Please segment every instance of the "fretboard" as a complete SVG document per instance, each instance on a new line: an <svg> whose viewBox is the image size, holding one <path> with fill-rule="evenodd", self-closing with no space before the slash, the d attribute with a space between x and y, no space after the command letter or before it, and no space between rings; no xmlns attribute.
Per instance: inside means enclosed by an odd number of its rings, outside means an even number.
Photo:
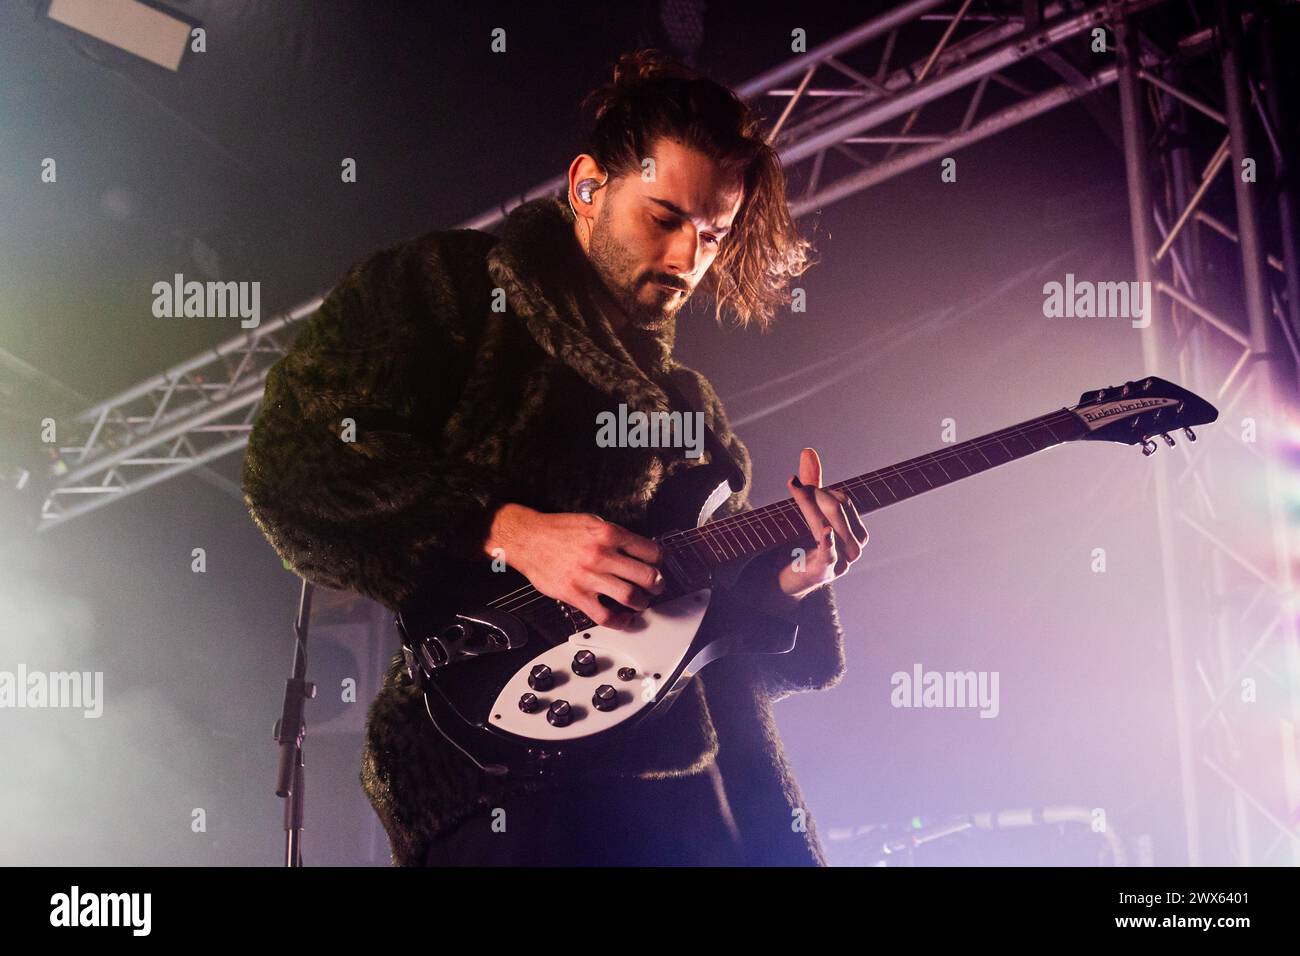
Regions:
<svg viewBox="0 0 1300 956"><path fill-rule="evenodd" d="M1064 409L825 487L846 492L860 516L1082 436L1086 429L1073 412ZM719 566L778 548L815 547L815 540L794 498L716 520L696 528L658 538L670 557L685 590L706 585Z"/></svg>

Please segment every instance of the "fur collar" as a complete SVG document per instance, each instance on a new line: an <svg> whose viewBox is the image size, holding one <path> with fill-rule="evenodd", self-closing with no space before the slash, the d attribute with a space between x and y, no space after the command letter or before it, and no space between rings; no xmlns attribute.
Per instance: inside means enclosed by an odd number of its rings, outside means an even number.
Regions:
<svg viewBox="0 0 1300 956"><path fill-rule="evenodd" d="M626 343L616 334L590 294L588 285L596 276L573 233L573 213L559 196L547 196L521 204L506 217L499 240L487 255L488 271L494 282L505 291L508 303L540 346L554 358L565 363L595 387L642 411L668 411L670 406L666 395L656 382L678 367L672 356L676 322L659 333L633 329Z"/></svg>

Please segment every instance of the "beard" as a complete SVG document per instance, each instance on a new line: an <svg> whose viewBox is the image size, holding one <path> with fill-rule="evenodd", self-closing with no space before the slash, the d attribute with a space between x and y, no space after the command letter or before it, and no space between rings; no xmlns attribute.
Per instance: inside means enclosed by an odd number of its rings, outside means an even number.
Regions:
<svg viewBox="0 0 1300 956"><path fill-rule="evenodd" d="M672 326L680 309L691 295L686 289L673 294L654 284L660 280L670 281L670 277L638 274L636 257L633 250L619 240L605 215L600 215L594 225L587 255L599 280L633 327L647 331L660 331Z"/></svg>

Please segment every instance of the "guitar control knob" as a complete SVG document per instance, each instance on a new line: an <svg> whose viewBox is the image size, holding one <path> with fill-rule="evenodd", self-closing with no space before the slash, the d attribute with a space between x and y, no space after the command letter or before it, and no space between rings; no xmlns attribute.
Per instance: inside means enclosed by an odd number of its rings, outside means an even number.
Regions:
<svg viewBox="0 0 1300 956"><path fill-rule="evenodd" d="M603 684L598 687L593 695L592 701L593 705L597 710L604 711L608 711L612 710L616 707L618 702L615 688L607 684Z"/></svg>
<svg viewBox="0 0 1300 956"><path fill-rule="evenodd" d="M597 669L597 659L595 654L589 650L584 649L577 652L574 656L572 663L572 670L579 676L588 677L594 675Z"/></svg>
<svg viewBox="0 0 1300 956"><path fill-rule="evenodd" d="M1162 433L1162 437L1168 447L1175 447L1175 440L1167 433Z"/></svg>
<svg viewBox="0 0 1300 956"><path fill-rule="evenodd" d="M619 680L630 681L636 678L636 670L631 667L623 667L618 669L617 674Z"/></svg>
<svg viewBox="0 0 1300 956"><path fill-rule="evenodd" d="M534 691L548 691L554 686L554 676L550 667L544 664L540 664L533 667L528 678L528 684Z"/></svg>
<svg viewBox="0 0 1300 956"><path fill-rule="evenodd" d="M529 692L523 694L518 702L519 709L525 713L532 713L536 711L540 704L540 699L534 694Z"/></svg>
<svg viewBox="0 0 1300 956"><path fill-rule="evenodd" d="M564 700L556 700L550 706L547 713L547 719L550 724L557 727L563 727L568 725L572 721L573 715L571 704Z"/></svg>

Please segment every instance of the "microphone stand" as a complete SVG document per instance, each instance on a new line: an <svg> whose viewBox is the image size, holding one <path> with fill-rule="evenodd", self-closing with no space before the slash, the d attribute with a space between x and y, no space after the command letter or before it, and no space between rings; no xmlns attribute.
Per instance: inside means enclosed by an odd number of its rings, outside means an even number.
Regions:
<svg viewBox="0 0 1300 956"><path fill-rule="evenodd" d="M303 867L301 842L304 817L304 795L305 785L302 743L306 730L304 710L306 700L315 698L316 686L305 679L307 663L306 644L311 605L312 585L303 578L299 607L294 625L295 648L292 678L287 679L281 717L274 723L273 736L279 745L279 759L275 794L286 799L284 817L286 867Z"/></svg>

